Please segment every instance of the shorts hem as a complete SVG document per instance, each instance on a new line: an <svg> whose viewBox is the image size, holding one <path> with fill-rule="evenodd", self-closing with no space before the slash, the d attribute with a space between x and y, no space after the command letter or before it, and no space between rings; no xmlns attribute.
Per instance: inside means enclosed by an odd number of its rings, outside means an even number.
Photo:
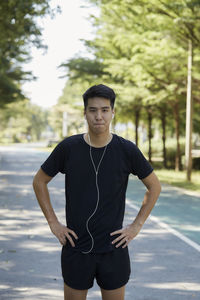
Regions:
<svg viewBox="0 0 200 300"><path fill-rule="evenodd" d="M76 285L71 284L69 283L65 280L63 280L66 285L73 289L80 290L87 290L93 287L93 284L88 287L84 288L86 287L80 287L79 285L79 287Z"/></svg>
<svg viewBox="0 0 200 300"><path fill-rule="evenodd" d="M127 278L129 279L120 284L116 287L117 286L113 287L110 286L109 288L107 285L107 287L103 287L102 285L97 282L98 286L103 289L106 290L113 290L118 289L126 285L128 282L130 278Z"/></svg>

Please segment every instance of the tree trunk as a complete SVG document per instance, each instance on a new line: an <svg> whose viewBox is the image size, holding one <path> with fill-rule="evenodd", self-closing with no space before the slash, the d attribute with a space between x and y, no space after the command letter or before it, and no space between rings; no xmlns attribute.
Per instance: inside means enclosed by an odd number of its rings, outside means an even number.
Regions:
<svg viewBox="0 0 200 300"><path fill-rule="evenodd" d="M164 168L167 168L167 164L166 149L166 110L165 106L164 106L160 108L161 116L162 131L162 135L163 151L163 162Z"/></svg>
<svg viewBox="0 0 200 300"><path fill-rule="evenodd" d="M186 177L188 181L191 181L192 165L192 120L193 108L192 89L192 58L193 60L192 42L193 41L189 40L188 51L188 71L187 88L187 92L186 111L186 130L185 149L185 159L186 173Z"/></svg>
<svg viewBox="0 0 200 300"><path fill-rule="evenodd" d="M181 157L180 144L179 140L180 134L180 128L179 111L179 100L176 100L175 104L173 105L173 109L175 125L176 144L176 149L175 166L175 171L180 171L181 169Z"/></svg>
<svg viewBox="0 0 200 300"><path fill-rule="evenodd" d="M151 107L149 107L147 108L148 118L148 136L149 148L148 155L150 164L152 161L152 149L151 145L152 133L152 111Z"/></svg>
<svg viewBox="0 0 200 300"><path fill-rule="evenodd" d="M135 107L137 108L134 110L135 114L135 142L138 147L139 139L138 131L139 125L140 112L140 108Z"/></svg>

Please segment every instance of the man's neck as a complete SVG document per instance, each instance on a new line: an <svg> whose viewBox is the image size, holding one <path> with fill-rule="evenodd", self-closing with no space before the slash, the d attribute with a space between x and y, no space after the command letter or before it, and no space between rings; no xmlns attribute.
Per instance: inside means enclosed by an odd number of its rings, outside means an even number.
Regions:
<svg viewBox="0 0 200 300"><path fill-rule="evenodd" d="M96 147L98 148L106 146L112 139L112 135L109 131L104 133L99 134L95 134L90 131L85 135L85 139L87 143L94 147Z"/></svg>

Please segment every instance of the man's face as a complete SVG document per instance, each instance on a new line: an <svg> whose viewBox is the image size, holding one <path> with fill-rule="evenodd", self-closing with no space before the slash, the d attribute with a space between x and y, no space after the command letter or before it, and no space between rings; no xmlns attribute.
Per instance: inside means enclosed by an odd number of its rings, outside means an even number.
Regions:
<svg viewBox="0 0 200 300"><path fill-rule="evenodd" d="M110 100L105 98L99 97L95 97L93 98L89 98L88 100L88 104L84 112L88 123L89 129L91 131L97 134L102 133L109 131L109 126L112 119L112 115L114 112L111 106L110 101Z"/></svg>

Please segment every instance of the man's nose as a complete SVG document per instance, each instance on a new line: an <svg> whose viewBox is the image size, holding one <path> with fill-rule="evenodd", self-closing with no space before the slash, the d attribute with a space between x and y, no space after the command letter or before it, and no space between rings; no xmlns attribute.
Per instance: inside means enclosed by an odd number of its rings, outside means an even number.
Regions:
<svg viewBox="0 0 200 300"><path fill-rule="evenodd" d="M101 111L97 111L96 116L97 121L98 120L103 118L102 117Z"/></svg>

